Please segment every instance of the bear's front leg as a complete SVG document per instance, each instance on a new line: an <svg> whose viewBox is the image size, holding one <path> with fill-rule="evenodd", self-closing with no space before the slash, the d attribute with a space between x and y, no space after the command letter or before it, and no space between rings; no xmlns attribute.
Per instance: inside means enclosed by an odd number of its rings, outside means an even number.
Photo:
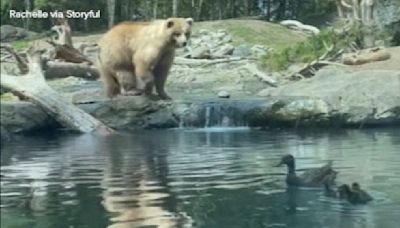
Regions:
<svg viewBox="0 0 400 228"><path fill-rule="evenodd" d="M165 88L165 84L168 74L169 68L168 66L158 65L154 70L155 84L156 90L158 95L161 99L168 100L173 99L166 93Z"/></svg>
<svg viewBox="0 0 400 228"><path fill-rule="evenodd" d="M160 59L158 63L154 68L155 87L158 95L161 99L167 100L172 99L166 92L165 89L165 85L171 66L172 65L175 53L174 50L170 50L165 53L164 54Z"/></svg>
<svg viewBox="0 0 400 228"><path fill-rule="evenodd" d="M152 72L151 73L151 69L148 65L144 64L136 64L135 67L135 73L137 78L141 85L138 87L144 91L146 95L151 95L153 90L154 84L154 76Z"/></svg>

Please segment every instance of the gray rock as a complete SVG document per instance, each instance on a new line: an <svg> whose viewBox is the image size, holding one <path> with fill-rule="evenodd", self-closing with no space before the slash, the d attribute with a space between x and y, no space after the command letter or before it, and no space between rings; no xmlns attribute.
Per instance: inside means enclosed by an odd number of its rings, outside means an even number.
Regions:
<svg viewBox="0 0 400 228"><path fill-rule="evenodd" d="M37 35L37 33L29 31L25 29L17 27L10 25L2 25L0 28L0 40L4 42L5 41L13 41L25 38L30 38L36 35Z"/></svg>
<svg viewBox="0 0 400 228"><path fill-rule="evenodd" d="M226 45L223 45L216 50L216 51L211 54L213 56L220 56L231 55L233 53L234 49L235 49L233 45L229 44L224 44Z"/></svg>
<svg viewBox="0 0 400 228"><path fill-rule="evenodd" d="M190 57L196 59L201 59L210 58L210 50L207 46L203 45L201 46L199 46L195 48L194 47L190 54Z"/></svg>
<svg viewBox="0 0 400 228"><path fill-rule="evenodd" d="M232 36L228 34L227 34L222 38L221 42L224 43L228 43L232 42Z"/></svg>
<svg viewBox="0 0 400 228"><path fill-rule="evenodd" d="M229 34L225 31L221 31L221 32L214 33L212 34L213 38L218 40L222 40Z"/></svg>
<svg viewBox="0 0 400 228"><path fill-rule="evenodd" d="M313 77L309 79L272 89L266 89L260 92L259 95L274 97L284 96L305 97L320 99L329 104L336 114L343 117L346 124L370 124L400 121L400 71L376 70L362 71L351 73L329 67L321 70Z"/></svg>
<svg viewBox="0 0 400 228"><path fill-rule="evenodd" d="M217 33L222 33L227 34L228 32L224 29L219 29L218 28Z"/></svg>
<svg viewBox="0 0 400 228"><path fill-rule="evenodd" d="M235 48L235 49L232 54L234 56L241 57L245 57L249 55L250 54L250 50L248 46L244 44L242 44Z"/></svg>
<svg viewBox="0 0 400 228"><path fill-rule="evenodd" d="M219 92L218 92L217 96L220 98L230 98L230 94L226 91L221 91Z"/></svg>
<svg viewBox="0 0 400 228"><path fill-rule="evenodd" d="M250 48L250 50L252 55L256 57L260 57L266 54L267 52L267 48L261 45L255 45Z"/></svg>
<svg viewBox="0 0 400 228"><path fill-rule="evenodd" d="M4 143L2 142L9 141L12 137L12 136L7 129L2 126L0 126L0 141L2 145Z"/></svg>
<svg viewBox="0 0 400 228"><path fill-rule="evenodd" d="M49 129L58 126L55 121L40 108L37 106L29 102L20 101L14 102L1 101L1 126L8 132L12 134L18 133L22 133L36 130Z"/></svg>
<svg viewBox="0 0 400 228"><path fill-rule="evenodd" d="M209 31L205 29L200 29L199 32L199 34L204 35L208 35L209 33Z"/></svg>

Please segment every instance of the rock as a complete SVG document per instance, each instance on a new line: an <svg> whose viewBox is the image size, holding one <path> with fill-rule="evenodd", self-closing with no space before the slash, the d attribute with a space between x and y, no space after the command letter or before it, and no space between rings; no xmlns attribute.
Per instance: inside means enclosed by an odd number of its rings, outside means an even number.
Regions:
<svg viewBox="0 0 400 228"><path fill-rule="evenodd" d="M209 33L209 31L205 29L200 29L199 32L199 34L204 35L208 35Z"/></svg>
<svg viewBox="0 0 400 228"><path fill-rule="evenodd" d="M0 28L0 40L3 41L11 41L16 39L17 31L16 27L9 25L2 25Z"/></svg>
<svg viewBox="0 0 400 228"><path fill-rule="evenodd" d="M195 48L191 51L190 57L196 59L203 59L210 58L211 54L210 55L210 50L207 46L203 45Z"/></svg>
<svg viewBox="0 0 400 228"><path fill-rule="evenodd" d="M232 36L228 34L227 34L222 38L221 42L224 43L228 43L232 42Z"/></svg>
<svg viewBox="0 0 400 228"><path fill-rule="evenodd" d="M1 126L8 132L12 134L19 133L24 133L36 130L53 129L59 125L39 107L29 102L22 101L12 102L5 101L1 101Z"/></svg>
<svg viewBox="0 0 400 228"><path fill-rule="evenodd" d="M216 33L213 33L213 38L218 40L222 40L229 34L224 30L220 30Z"/></svg>
<svg viewBox="0 0 400 228"><path fill-rule="evenodd" d="M226 91L221 91L219 92L218 92L217 96L220 98L230 98L230 94Z"/></svg>
<svg viewBox="0 0 400 228"><path fill-rule="evenodd" d="M250 48L250 50L252 55L256 57L260 57L264 55L266 55L267 51L267 48L261 45L255 45Z"/></svg>
<svg viewBox="0 0 400 228"><path fill-rule="evenodd" d="M286 96L299 97L308 97L316 99L321 99L328 104L336 114L334 115L343 117L343 123L350 125L353 124L381 124L393 122L400 122L400 95L399 91L400 85L400 71L376 70L361 71L350 73L331 67L327 67L317 72L315 77L272 89L266 89L260 92L259 95L274 97Z"/></svg>
<svg viewBox="0 0 400 228"><path fill-rule="evenodd" d="M220 47L214 52L210 55L214 56L218 56L216 57L230 55L233 53L234 49L235 49L233 45L229 44L226 44Z"/></svg>
<svg viewBox="0 0 400 228"><path fill-rule="evenodd" d="M243 44L242 44L235 48L235 49L232 54L234 56L241 57L245 57L249 55L250 53L249 47L247 45Z"/></svg>
<svg viewBox="0 0 400 228"><path fill-rule="evenodd" d="M9 41L13 41L25 38L30 38L36 35L37 35L37 33L29 31L25 29L17 27L10 25L2 25L0 28L0 39L2 42Z"/></svg>
<svg viewBox="0 0 400 228"><path fill-rule="evenodd" d="M219 29L218 28L217 33L221 33L225 34L229 33L224 29Z"/></svg>
<svg viewBox="0 0 400 228"><path fill-rule="evenodd" d="M6 129L1 125L0 128L0 142L1 142L0 144L3 145L3 142L8 141L12 138L12 137L8 130Z"/></svg>

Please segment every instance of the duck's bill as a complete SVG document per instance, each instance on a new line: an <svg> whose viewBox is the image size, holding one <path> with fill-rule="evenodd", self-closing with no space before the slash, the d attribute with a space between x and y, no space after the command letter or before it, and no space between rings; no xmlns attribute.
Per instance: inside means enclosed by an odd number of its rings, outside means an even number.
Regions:
<svg viewBox="0 0 400 228"><path fill-rule="evenodd" d="M284 163L280 162L279 163L275 165L275 167L279 167Z"/></svg>

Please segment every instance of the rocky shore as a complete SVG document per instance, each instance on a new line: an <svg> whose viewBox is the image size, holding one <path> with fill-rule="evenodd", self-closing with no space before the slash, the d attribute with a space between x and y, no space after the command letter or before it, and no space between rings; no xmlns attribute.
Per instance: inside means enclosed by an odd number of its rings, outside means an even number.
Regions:
<svg viewBox="0 0 400 228"><path fill-rule="evenodd" d="M361 67L330 66L318 71L314 77L297 81L289 81L277 73L260 72L255 65L258 56L268 52L269 48L259 45L247 46L243 44L233 45L231 35L222 29L212 32L200 30L189 48L178 53L181 58L213 60L223 58L239 58L234 61L207 62L202 65L178 62L173 67L166 87L174 99L170 101L155 101L142 96L128 97L121 97L111 100L104 96L100 82L71 76L66 78L48 81L50 86L76 105L113 128L124 131L131 131L136 129L210 127L248 127L263 128L286 127L290 128L311 127L333 127L400 126L400 67L396 62L399 58L399 47L390 49L393 55L390 61L367 64ZM60 128L58 124L39 107L27 101L10 99L1 99L1 132L2 140L9 138L14 134L34 132ZM1 70L9 71L5 63Z"/></svg>

